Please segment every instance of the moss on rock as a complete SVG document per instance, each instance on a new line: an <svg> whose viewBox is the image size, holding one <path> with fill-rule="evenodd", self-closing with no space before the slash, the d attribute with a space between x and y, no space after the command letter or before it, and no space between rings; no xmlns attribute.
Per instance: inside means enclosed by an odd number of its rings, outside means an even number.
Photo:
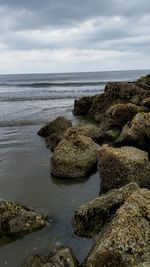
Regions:
<svg viewBox="0 0 150 267"><path fill-rule="evenodd" d="M90 138L86 136L79 134L71 134L62 139L55 150L53 155L51 159L51 170L53 175L59 177L73 178L86 176L92 171L95 169L97 162L97 152L99 148L99 145L98 145Z"/></svg>
<svg viewBox="0 0 150 267"><path fill-rule="evenodd" d="M96 244L88 256L83 265L85 267L116 267L114 266L123 267L132 267L149 266L150 262L150 235L149 237L150 229L150 190L145 189L141 189L136 191L128 197L125 203L117 212L111 223L105 228L103 230L97 238Z"/></svg>
<svg viewBox="0 0 150 267"><path fill-rule="evenodd" d="M130 182L136 182L142 187L150 188L150 162L148 157L148 153L134 147L127 147L129 146L119 148L115 148L107 145L104 145L100 148L99 153L99 170L101 182L101 190L102 192L106 192L112 189L121 187Z"/></svg>
<svg viewBox="0 0 150 267"><path fill-rule="evenodd" d="M135 183L130 183L125 186L119 189L115 189L99 197L88 203L83 205L76 210L74 214L73 224L74 226L74 230L77 235L85 237L92 237L99 233L106 224L111 221L112 218L116 212L119 207L124 204L125 200L135 191L139 189L139 186Z"/></svg>
<svg viewBox="0 0 150 267"><path fill-rule="evenodd" d="M1 236L18 237L19 237L32 232L46 226L47 222L44 216L32 210L26 208L20 204L16 202L12 202L4 200L0 200L0 212L1 232Z"/></svg>

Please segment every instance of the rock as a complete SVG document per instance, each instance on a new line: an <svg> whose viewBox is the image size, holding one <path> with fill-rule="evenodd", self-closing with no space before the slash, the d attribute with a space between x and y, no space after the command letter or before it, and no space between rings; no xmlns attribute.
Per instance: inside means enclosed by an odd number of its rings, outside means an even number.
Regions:
<svg viewBox="0 0 150 267"><path fill-rule="evenodd" d="M105 114L107 118L109 123L108 124L110 129L113 128L122 129L122 128L127 122L132 120L132 119L135 115L136 114L142 111L144 111L144 107L141 107L131 103L122 104L124 103L120 103L111 106L106 110Z"/></svg>
<svg viewBox="0 0 150 267"><path fill-rule="evenodd" d="M124 126L122 130L122 132L118 139L116 140L116 144L123 145L131 145L136 146L145 150L149 152L150 150L150 112L148 113L140 113L136 114L132 121Z"/></svg>
<svg viewBox="0 0 150 267"><path fill-rule="evenodd" d="M106 145L103 145L99 150L99 170L101 182L101 190L102 192L106 192L110 190L115 188L119 188L125 185L126 184L134 181L138 183L140 187L143 187L150 188L150 162L148 158L148 153L134 147L127 147L129 146L118 148L114 148L110 146Z"/></svg>
<svg viewBox="0 0 150 267"><path fill-rule="evenodd" d="M74 223L74 230L77 235L85 237L92 237L99 233L105 225L109 223L119 207L123 204L128 196L135 191L139 189L139 186L135 183L132 182L123 187L119 189L115 189L108 193L99 197L98 197L92 201L80 207L75 211L74 216L73 225Z"/></svg>
<svg viewBox="0 0 150 267"><path fill-rule="evenodd" d="M63 133L70 127L72 126L72 125L71 121L66 119L65 117L61 116L59 117L58 117L54 120L50 122L43 127L38 131L38 134L43 137L47 137L55 133L57 134L60 133L62 134Z"/></svg>
<svg viewBox="0 0 150 267"><path fill-rule="evenodd" d="M48 256L44 256L36 255L30 257L25 264L24 267L78 267L78 263L74 255L70 249L68 248L64 248L60 250L55 254L54 255L50 254Z"/></svg>
<svg viewBox="0 0 150 267"><path fill-rule="evenodd" d="M105 113L107 109L111 106L115 104L124 103L132 103L138 105L139 105L141 101L145 98L150 96L150 90L144 89L146 88L141 88L138 84L134 83L120 82L112 82L114 83L110 83L106 84L105 90L104 93L95 95L96 96L89 97L85 97L78 100L75 100L74 107L74 114L77 115L84 115L95 118L94 117L98 118L101 114Z"/></svg>
<svg viewBox="0 0 150 267"><path fill-rule="evenodd" d="M63 134L60 134L54 133L52 134L48 137L45 139L46 143L46 145L49 149L50 148L53 152L54 150L57 146L60 141L62 140L63 136Z"/></svg>
<svg viewBox="0 0 150 267"><path fill-rule="evenodd" d="M139 79L137 80L137 84L142 85L147 85L147 90L149 88L150 90L150 74L149 74L145 76L143 76ZM146 88L146 87L145 86L145 88Z"/></svg>
<svg viewBox="0 0 150 267"><path fill-rule="evenodd" d="M87 115L87 114L91 107L92 103L94 97L92 96L88 97L87 95L87 97L83 97L77 100L75 100L74 105L74 109L73 111L74 115L79 116L83 116Z"/></svg>
<svg viewBox="0 0 150 267"><path fill-rule="evenodd" d="M150 190L145 189L141 189L136 191L128 197L124 205L119 208L111 223L104 228L97 238L96 244L88 256L83 265L85 267L102 267L106 266L113 267L117 266L120 267L133 267L150 266L150 235L149 237L150 229Z"/></svg>
<svg viewBox="0 0 150 267"><path fill-rule="evenodd" d="M95 170L95 168L97 164L97 152L99 148L99 144L98 146L90 137L84 136L80 134L71 134L73 135L69 135L62 139L56 148L53 155L51 159L51 166L52 174L57 177L72 178L80 177L84 177L88 175L91 171Z"/></svg>
<svg viewBox="0 0 150 267"><path fill-rule="evenodd" d="M47 223L45 217L40 214L26 208L20 204L15 202L5 201L7 200L1 200L0 203L0 212L1 232L1 236L19 237L32 232L46 226Z"/></svg>
<svg viewBox="0 0 150 267"><path fill-rule="evenodd" d="M147 89L143 89L138 86L138 84L129 82L112 82L114 83L110 83L106 84L105 90L105 94L110 97L114 100L116 99L117 101L119 98L120 102L122 99L122 103L130 103L139 104L139 100L142 99L144 99L145 96L149 96L149 92L150 93ZM138 101L135 101L136 100Z"/></svg>
<svg viewBox="0 0 150 267"><path fill-rule="evenodd" d="M141 103L141 105L142 105L147 108L148 108L149 111L150 109L150 97L146 97L148 98L144 98Z"/></svg>
<svg viewBox="0 0 150 267"><path fill-rule="evenodd" d="M134 83L120 82L113 82L115 83L110 83L106 84L105 90L103 94L95 96L93 99L91 107L88 113L89 115L93 116L93 115L106 112L107 109L111 106L115 104L128 103L133 103L137 105L138 105L143 98L149 96L150 94L150 92L139 87L135 84ZM137 101L134 100L136 99Z"/></svg>
<svg viewBox="0 0 150 267"><path fill-rule="evenodd" d="M75 134L80 134L91 138L94 142L99 143L101 143L103 138L103 134L102 130L98 127L92 124L85 124L82 123L78 124L70 128L64 133L64 137L65 137Z"/></svg>
<svg viewBox="0 0 150 267"><path fill-rule="evenodd" d="M133 103L137 105L139 105L140 101L146 97L150 96L150 92L139 87L133 83L117 82L113 82L115 83L110 83L106 84L105 90L103 94L95 96L93 99L91 107L88 113L91 116L102 113L106 112L107 109L111 106L115 104L128 103Z"/></svg>
<svg viewBox="0 0 150 267"><path fill-rule="evenodd" d="M57 145L62 138L64 133L68 128L72 126L72 125L71 121L66 119L65 117L61 116L59 117L58 117L54 120L50 122L43 127L38 131L38 134L46 139L47 146L53 150Z"/></svg>

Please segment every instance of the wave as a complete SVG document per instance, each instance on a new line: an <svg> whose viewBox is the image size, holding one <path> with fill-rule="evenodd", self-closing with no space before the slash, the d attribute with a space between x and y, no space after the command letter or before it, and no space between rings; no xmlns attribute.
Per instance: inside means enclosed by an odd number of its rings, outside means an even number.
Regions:
<svg viewBox="0 0 150 267"><path fill-rule="evenodd" d="M7 87L5 86L14 87L31 87L35 88L42 87L75 87L92 86L104 85L108 82L106 81L84 81L82 82L40 82L18 83L0 83L0 87L1 86Z"/></svg>
<svg viewBox="0 0 150 267"><path fill-rule="evenodd" d="M36 97L16 97L6 98L0 99L0 102L10 102L25 101L31 101L44 100L48 100L63 99L73 99L76 97L74 96L75 97L71 96L54 96L56 97L52 96L38 96Z"/></svg>
<svg viewBox="0 0 150 267"><path fill-rule="evenodd" d="M40 125L47 123L47 121L41 120L37 121L27 120L22 120L18 121L1 121L0 123L0 127L4 128L7 127L12 127L25 126Z"/></svg>
<svg viewBox="0 0 150 267"><path fill-rule="evenodd" d="M24 92L21 94L13 94L8 92L7 94L0 94L0 102L9 102L22 101L26 101L51 100L71 99L73 99L89 95L94 95L102 92L102 90L98 89L88 89L84 90L54 90L47 92L42 92L38 94L27 94Z"/></svg>

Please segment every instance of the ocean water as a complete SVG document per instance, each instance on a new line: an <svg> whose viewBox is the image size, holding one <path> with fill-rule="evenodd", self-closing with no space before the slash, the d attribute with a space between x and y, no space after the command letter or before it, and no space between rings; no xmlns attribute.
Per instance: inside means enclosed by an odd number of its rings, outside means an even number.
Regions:
<svg viewBox="0 0 150 267"><path fill-rule="evenodd" d="M70 246L81 263L89 251L94 241L92 239L80 238L73 233L72 222L73 211L82 204L93 199L98 195L100 188L100 181L97 173L93 175L88 179L74 180L62 180L51 177L50 172L50 162L51 152L46 147L43 139L38 136L37 132L44 124L60 115L64 115L74 123L81 120L81 118L75 118L72 114L74 99L87 95L93 95L102 92L107 81L133 81L143 75L150 73L150 71L124 71L106 72L84 73L54 74L4 75L0 75L0 198L9 200L18 201L49 216L51 220L50 225L37 232L30 234L19 240L9 243L0 239L0 267L6 266L11 267L19 267L29 255L37 253L46 254L60 246Z"/></svg>

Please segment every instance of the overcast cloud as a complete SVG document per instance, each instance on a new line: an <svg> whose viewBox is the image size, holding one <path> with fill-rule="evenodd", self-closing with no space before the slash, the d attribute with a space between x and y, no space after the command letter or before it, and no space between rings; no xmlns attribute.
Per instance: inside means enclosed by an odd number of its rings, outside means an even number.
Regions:
<svg viewBox="0 0 150 267"><path fill-rule="evenodd" d="M0 73L18 73L51 72L89 71L125 69L150 69L150 0L128 0L124 1L120 0L27 0L0 0Z"/></svg>

